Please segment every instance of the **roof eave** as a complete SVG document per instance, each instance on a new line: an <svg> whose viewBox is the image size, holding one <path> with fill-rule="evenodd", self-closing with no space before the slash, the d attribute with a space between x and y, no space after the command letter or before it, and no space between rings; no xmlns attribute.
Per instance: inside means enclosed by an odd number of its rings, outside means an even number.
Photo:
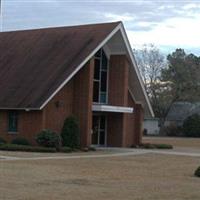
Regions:
<svg viewBox="0 0 200 200"><path fill-rule="evenodd" d="M99 49L103 47L106 43L116 32L120 30L126 46L128 54L129 54L131 61L137 75L137 77L141 86L143 93L151 115L153 117L155 116L151 105L148 98L147 94L145 90L143 82L140 75L138 67L133 54L132 51L131 46L128 39L125 29L122 23L120 22L113 30L98 46L89 54L69 77L64 81L50 97L43 103L39 109L42 110L51 99L63 88L66 83L70 81L73 76L86 64Z"/></svg>
<svg viewBox="0 0 200 200"><path fill-rule="evenodd" d="M35 110L36 111L42 110L39 108L34 108L30 107L24 108L18 108L4 107L0 107L0 110L20 110L31 111Z"/></svg>
<svg viewBox="0 0 200 200"><path fill-rule="evenodd" d="M119 30L120 30L121 24L120 22L119 25L116 26L113 30L99 45L87 56L70 76L62 83L48 99L41 105L39 109L42 110L53 97L65 86L63 85L66 85L77 72L86 64L99 49L104 46L109 39Z"/></svg>
<svg viewBox="0 0 200 200"><path fill-rule="evenodd" d="M79 70L88 62L97 51L105 45L108 40L112 38L112 37L116 32L120 30L128 52L130 58L135 71L145 98L145 100L148 106L151 116L154 117L154 113L148 98L145 90L143 82L140 75L138 67L135 60L134 56L132 52L131 46L129 42L128 38L123 25L122 23L119 23L107 37L90 53L81 63L66 80L57 88L39 108L0 108L0 110L42 110L55 95L64 87Z"/></svg>
<svg viewBox="0 0 200 200"><path fill-rule="evenodd" d="M154 117L155 116L151 105L148 97L144 87L144 84L141 77L137 64L135 60L135 58L132 52L131 46L128 39L127 35L125 31L125 29L122 23L120 24L120 28L122 35L122 36L125 42L126 46L128 52L132 63L134 68L137 75L137 77L141 86L145 99L149 109L149 111L152 117Z"/></svg>

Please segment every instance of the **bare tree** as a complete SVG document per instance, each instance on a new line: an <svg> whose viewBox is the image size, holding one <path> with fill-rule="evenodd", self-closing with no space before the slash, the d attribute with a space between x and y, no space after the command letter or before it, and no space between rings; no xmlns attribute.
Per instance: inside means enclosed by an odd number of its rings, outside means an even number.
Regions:
<svg viewBox="0 0 200 200"><path fill-rule="evenodd" d="M149 46L145 45L143 49L139 50L135 50L136 59L142 75L145 85L147 93L149 97L156 117L160 118L160 134L163 134L164 126L167 115L173 104L178 101L185 101L192 102L200 100L200 77L199 79L200 71L200 58L192 54L187 55L183 49L178 49L173 53L168 55L165 61L164 57L154 45Z"/></svg>
<svg viewBox="0 0 200 200"><path fill-rule="evenodd" d="M162 69L166 68L167 64L164 55L161 54L159 50L155 45L151 44L144 44L142 48L143 49L135 50L134 51L134 52L139 69L142 76L147 93L150 97L153 95L154 89L155 84L160 82L160 78Z"/></svg>

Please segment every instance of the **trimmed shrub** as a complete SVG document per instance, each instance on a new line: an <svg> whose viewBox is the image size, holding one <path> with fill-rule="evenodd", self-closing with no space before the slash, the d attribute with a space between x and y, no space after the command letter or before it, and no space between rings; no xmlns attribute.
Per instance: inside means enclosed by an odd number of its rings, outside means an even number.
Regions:
<svg viewBox="0 0 200 200"><path fill-rule="evenodd" d="M198 177L200 177L200 167L198 167L195 171L194 175Z"/></svg>
<svg viewBox="0 0 200 200"><path fill-rule="evenodd" d="M182 127L174 125L169 125L171 126L164 127L164 134L167 136L183 136L183 132Z"/></svg>
<svg viewBox="0 0 200 200"><path fill-rule="evenodd" d="M140 148L151 149L173 149L173 146L169 144L156 144L148 143L144 143L139 145Z"/></svg>
<svg viewBox="0 0 200 200"><path fill-rule="evenodd" d="M190 116L184 121L183 126L183 131L185 136L190 137L200 137L200 115L196 114Z"/></svg>
<svg viewBox="0 0 200 200"><path fill-rule="evenodd" d="M30 145L30 143L26 140L28 139L18 137L18 138L13 139L11 143L13 144L22 145Z"/></svg>
<svg viewBox="0 0 200 200"><path fill-rule="evenodd" d="M47 152L52 153L56 152L56 148L52 148L40 147L36 147L24 145L8 144L3 144L0 146L0 150L11 151L16 151L31 152L45 152L43 153Z"/></svg>
<svg viewBox="0 0 200 200"><path fill-rule="evenodd" d="M6 141L2 138L0 138L0 145L5 144L6 144Z"/></svg>
<svg viewBox="0 0 200 200"><path fill-rule="evenodd" d="M55 147L57 149L61 148L60 147L61 140L59 135L56 133L50 130L46 129L43 130L38 134L36 138L36 143L37 141L38 145L45 147Z"/></svg>
<svg viewBox="0 0 200 200"><path fill-rule="evenodd" d="M72 152L72 149L69 147L62 147L58 150L61 152L68 153Z"/></svg>
<svg viewBox="0 0 200 200"><path fill-rule="evenodd" d="M133 144L129 147L132 148L138 148L139 146L140 145Z"/></svg>
<svg viewBox="0 0 200 200"><path fill-rule="evenodd" d="M89 148L87 147L85 147L80 149L82 150L80 151L87 152L89 151Z"/></svg>
<svg viewBox="0 0 200 200"><path fill-rule="evenodd" d="M169 144L152 144L156 147L154 148L161 149L173 149L173 146Z"/></svg>
<svg viewBox="0 0 200 200"><path fill-rule="evenodd" d="M149 149L155 149L156 148L153 144L149 143L142 143L144 144L140 144L141 149L142 148Z"/></svg>
<svg viewBox="0 0 200 200"><path fill-rule="evenodd" d="M91 147L91 145L88 149L90 150L88 151L96 151L96 148L95 147Z"/></svg>
<svg viewBox="0 0 200 200"><path fill-rule="evenodd" d="M79 148L80 146L80 134L78 121L76 117L75 116L71 116L67 118L64 123L61 134L62 139L62 143L64 147L65 146L69 147L73 149Z"/></svg>

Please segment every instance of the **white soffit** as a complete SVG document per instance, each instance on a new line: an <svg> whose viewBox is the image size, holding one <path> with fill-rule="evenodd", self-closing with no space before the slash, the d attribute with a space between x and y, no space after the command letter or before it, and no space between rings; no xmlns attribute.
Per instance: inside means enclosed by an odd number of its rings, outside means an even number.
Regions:
<svg viewBox="0 0 200 200"><path fill-rule="evenodd" d="M132 107L128 107L114 106L106 105L96 104L92 106L92 111L105 112L111 112L126 113L133 113L133 109Z"/></svg>

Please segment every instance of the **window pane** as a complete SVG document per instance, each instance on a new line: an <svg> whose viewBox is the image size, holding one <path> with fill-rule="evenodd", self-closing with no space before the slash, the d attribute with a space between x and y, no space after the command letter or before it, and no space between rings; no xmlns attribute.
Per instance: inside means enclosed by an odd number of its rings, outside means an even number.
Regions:
<svg viewBox="0 0 200 200"><path fill-rule="evenodd" d="M102 53L102 69L107 69L107 63L108 65L107 61L107 58L103 50Z"/></svg>
<svg viewBox="0 0 200 200"><path fill-rule="evenodd" d="M18 113L14 111L10 111L12 112L9 112L8 121L8 131L15 132L17 132L18 120Z"/></svg>
<svg viewBox="0 0 200 200"><path fill-rule="evenodd" d="M101 92L100 97L100 102L102 103L106 103L106 93L105 92Z"/></svg>
<svg viewBox="0 0 200 200"><path fill-rule="evenodd" d="M101 91L106 92L107 90L107 72L106 71L102 71L101 74Z"/></svg>
<svg viewBox="0 0 200 200"><path fill-rule="evenodd" d="M99 82L95 81L94 80L93 91L93 102L99 102Z"/></svg>
<svg viewBox="0 0 200 200"><path fill-rule="evenodd" d="M99 59L95 59L95 63L94 72L94 78L95 80L99 80L100 76L100 60Z"/></svg>
<svg viewBox="0 0 200 200"><path fill-rule="evenodd" d="M101 116L100 123L100 129L106 130L105 129L105 116Z"/></svg>
<svg viewBox="0 0 200 200"><path fill-rule="evenodd" d="M100 139L99 143L101 144L99 145L105 145L105 131L100 131L100 138L98 139Z"/></svg>
<svg viewBox="0 0 200 200"><path fill-rule="evenodd" d="M99 124L99 116L93 116L93 126L92 124L93 128L92 139L92 144L98 144L98 138Z"/></svg>
<svg viewBox="0 0 200 200"><path fill-rule="evenodd" d="M101 57L101 48L95 55L95 57Z"/></svg>

